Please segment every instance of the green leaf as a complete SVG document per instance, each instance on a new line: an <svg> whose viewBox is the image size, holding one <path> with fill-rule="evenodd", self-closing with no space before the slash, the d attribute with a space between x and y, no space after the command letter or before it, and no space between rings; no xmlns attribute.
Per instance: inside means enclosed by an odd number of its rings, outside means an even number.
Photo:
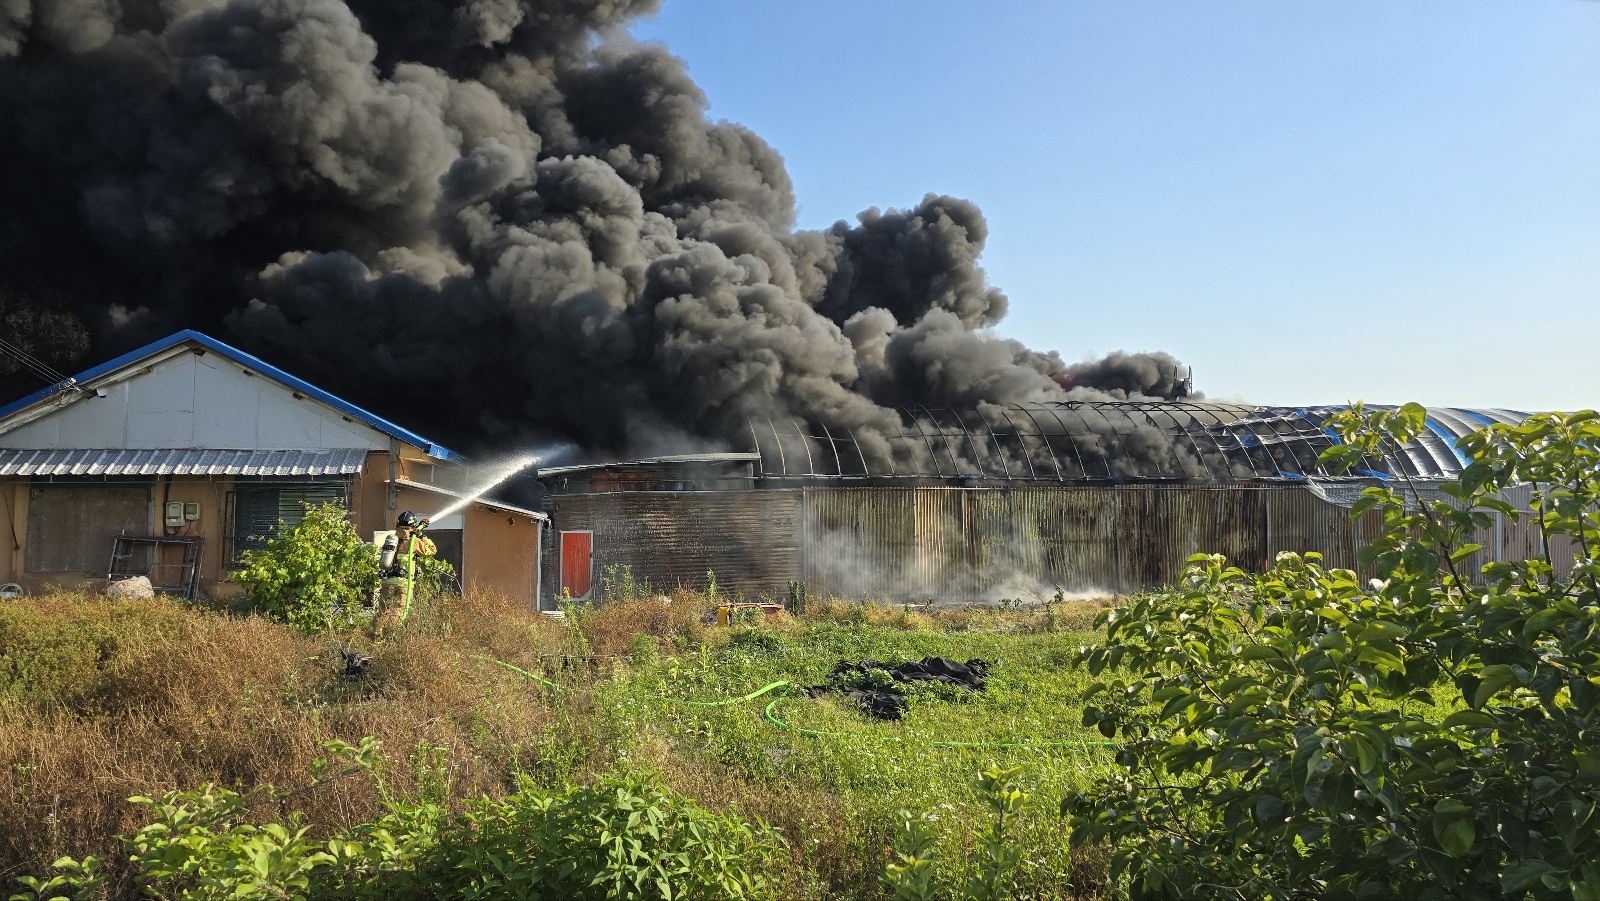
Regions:
<svg viewBox="0 0 1600 901"><path fill-rule="evenodd" d="M1411 435L1419 434L1426 427L1426 408L1416 402L1408 402L1395 411L1397 418L1403 421Z"/></svg>
<svg viewBox="0 0 1600 901"><path fill-rule="evenodd" d="M1264 795L1257 800L1254 806L1254 812L1257 822L1264 827L1273 828L1281 824L1289 810L1289 806L1279 798L1269 795Z"/></svg>
<svg viewBox="0 0 1600 901"><path fill-rule="evenodd" d="M1460 710L1451 714L1443 720L1443 725L1447 728L1459 726L1465 726L1473 728L1490 728L1496 725L1496 721L1494 717L1476 710Z"/></svg>
<svg viewBox="0 0 1600 901"><path fill-rule="evenodd" d="M1564 844L1571 850L1576 851L1579 845L1590 832L1585 828L1594 812L1594 806L1582 800L1568 800L1557 804L1553 811L1553 823Z"/></svg>
<svg viewBox="0 0 1600 901"><path fill-rule="evenodd" d="M1404 638L1410 634L1410 630L1396 623L1381 621L1367 623L1361 631L1361 640L1370 641L1380 639L1399 639Z"/></svg>
<svg viewBox="0 0 1600 901"><path fill-rule="evenodd" d="M1476 709L1482 708L1491 697L1501 689L1518 680L1511 665L1497 664L1485 667L1477 674L1480 680L1471 706Z"/></svg>
<svg viewBox="0 0 1600 901"><path fill-rule="evenodd" d="M1349 515L1353 519L1358 519L1364 514L1378 506L1381 501L1381 497L1370 495L1363 495L1352 504Z"/></svg>
<svg viewBox="0 0 1600 901"><path fill-rule="evenodd" d="M1374 644L1363 647L1357 657L1357 661L1368 663L1392 671L1404 671L1404 663L1394 652L1398 650L1391 642L1386 641L1381 644Z"/></svg>
<svg viewBox="0 0 1600 901"><path fill-rule="evenodd" d="M1543 860L1533 859L1520 862L1504 873L1501 878L1502 891L1509 895L1518 892L1541 877L1556 872L1556 868Z"/></svg>
<svg viewBox="0 0 1600 901"><path fill-rule="evenodd" d="M1481 507L1487 508L1513 520L1517 519L1521 514L1513 505L1498 498L1490 497L1486 497L1477 499L1477 504Z"/></svg>
<svg viewBox="0 0 1600 901"><path fill-rule="evenodd" d="M1561 621L1569 615L1556 608L1548 608L1531 615L1523 626L1522 635L1525 640L1530 640L1539 633L1548 629L1558 628Z"/></svg>
<svg viewBox="0 0 1600 901"><path fill-rule="evenodd" d="M1494 474L1492 468L1480 461L1475 461L1464 470L1459 477L1463 489L1469 494L1475 494L1492 479Z"/></svg>
<svg viewBox="0 0 1600 901"><path fill-rule="evenodd" d="M1455 799L1447 799L1435 805L1434 812L1433 833L1441 848L1452 857L1461 858L1470 850L1475 836L1475 829L1470 808L1462 802Z"/></svg>
<svg viewBox="0 0 1600 901"><path fill-rule="evenodd" d="M1357 736L1353 740L1356 747L1359 772L1363 774L1371 773L1377 767L1378 759L1376 751L1365 738Z"/></svg>
<svg viewBox="0 0 1600 901"><path fill-rule="evenodd" d="M1571 888L1574 901L1600 901L1600 870L1595 863L1585 863L1581 869L1581 880L1574 879Z"/></svg>

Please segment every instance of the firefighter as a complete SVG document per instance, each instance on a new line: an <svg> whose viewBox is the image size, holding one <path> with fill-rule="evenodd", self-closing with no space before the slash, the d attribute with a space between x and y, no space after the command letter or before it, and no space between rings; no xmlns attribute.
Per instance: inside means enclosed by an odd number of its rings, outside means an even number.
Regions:
<svg viewBox="0 0 1600 901"><path fill-rule="evenodd" d="M432 557L438 552L435 544L421 532L429 522L406 510L397 519L394 535L386 539L380 559L381 579L374 622L374 635L381 639L403 624L409 616L415 592L417 557Z"/></svg>

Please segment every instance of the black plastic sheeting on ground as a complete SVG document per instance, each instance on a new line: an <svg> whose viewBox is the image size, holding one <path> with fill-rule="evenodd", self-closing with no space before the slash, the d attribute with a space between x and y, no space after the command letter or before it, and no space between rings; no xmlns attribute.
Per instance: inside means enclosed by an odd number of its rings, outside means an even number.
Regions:
<svg viewBox="0 0 1600 901"><path fill-rule="evenodd" d="M896 683L938 682L980 692L984 690L988 665L984 660L973 659L963 663L943 657L926 657L892 667L875 660L865 660L855 663L840 661L829 675L827 684L806 688L808 696L815 697L823 694L836 693L852 700L869 715L877 719L894 720L900 719L908 707L903 695L889 687L865 687L851 682L860 682L851 675L865 676L874 671L886 672Z"/></svg>

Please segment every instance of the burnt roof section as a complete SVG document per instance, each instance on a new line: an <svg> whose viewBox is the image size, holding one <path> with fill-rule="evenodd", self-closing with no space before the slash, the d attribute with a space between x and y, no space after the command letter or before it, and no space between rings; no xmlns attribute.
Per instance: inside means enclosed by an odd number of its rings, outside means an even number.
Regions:
<svg viewBox="0 0 1600 901"><path fill-rule="evenodd" d="M1341 478L1372 480L1404 476L1428 481L1454 477L1468 464L1456 441L1488 423L1517 423L1527 415L1514 410L1431 409L1425 433L1385 458L1369 459L1341 477L1318 465L1319 455L1337 440L1325 422L1348 406L1267 407L1189 402L1068 402L1013 405L899 407L903 429L892 435L860 436L789 418L749 418L750 453L691 455L573 466L541 471L540 476L555 492L625 490L705 490L738 487L758 481L770 487L856 480L872 484L1001 484L1013 482L1143 482L1216 483Z"/></svg>
<svg viewBox="0 0 1600 901"><path fill-rule="evenodd" d="M752 444L761 457L761 476L770 479L856 478L955 481L1124 481L1221 482L1335 477L1318 464L1319 455L1337 440L1324 423L1344 406L1290 408L1180 402L1069 402L1014 405L900 407L903 430L886 438L866 440L791 419L752 419L749 423ZM1519 422L1526 414L1516 411L1443 408L1429 412L1428 431L1385 459L1367 460L1350 477L1383 478L1402 475L1426 479L1452 478L1468 464L1455 441L1486 424Z"/></svg>
<svg viewBox="0 0 1600 901"><path fill-rule="evenodd" d="M555 494L570 494L615 491L708 491L749 489L757 479L762 457L752 452L677 455L635 460L574 465L538 470L538 481Z"/></svg>
<svg viewBox="0 0 1600 901"><path fill-rule="evenodd" d="M540 478L564 476L575 473L585 473L600 470L615 470L621 472L660 465L682 464L686 465L703 464L713 465L724 464L745 464L756 463L761 460L760 454L751 452L730 452L726 453L702 453L659 456L634 460L582 464L539 469Z"/></svg>

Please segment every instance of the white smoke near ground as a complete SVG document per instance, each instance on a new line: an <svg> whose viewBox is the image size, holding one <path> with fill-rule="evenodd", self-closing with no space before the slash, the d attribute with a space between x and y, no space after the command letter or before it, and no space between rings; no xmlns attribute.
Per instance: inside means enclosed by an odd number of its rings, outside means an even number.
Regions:
<svg viewBox="0 0 1600 901"><path fill-rule="evenodd" d="M859 527L819 528L813 522L806 534L806 588L808 595L823 598L920 603L994 603L1009 599L1031 605L1056 601L1090 601L1115 595L1084 575L1050 571L1042 550L1049 540L1011 540L997 534L980 536L976 542L968 542L965 527L951 519L919 514L898 523L887 507L875 511L872 524Z"/></svg>
<svg viewBox="0 0 1600 901"><path fill-rule="evenodd" d="M891 453L885 438L904 425L892 406L1177 397L1183 371L1167 354L1120 354L1077 365L992 334L1009 303L979 265L989 226L972 202L930 194L909 210L870 210L824 231L794 230L794 191L780 154L747 128L706 117L707 99L664 46L634 43L621 29L657 8L654 0L0 0L0 286L48 284L66 294L103 352L122 350L184 326L211 330L366 406L477 449L567 437L598 453L625 455L739 445L747 416L795 418L853 434L869 453Z"/></svg>

